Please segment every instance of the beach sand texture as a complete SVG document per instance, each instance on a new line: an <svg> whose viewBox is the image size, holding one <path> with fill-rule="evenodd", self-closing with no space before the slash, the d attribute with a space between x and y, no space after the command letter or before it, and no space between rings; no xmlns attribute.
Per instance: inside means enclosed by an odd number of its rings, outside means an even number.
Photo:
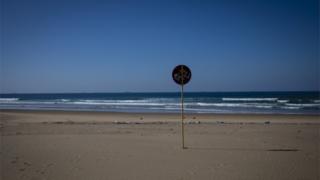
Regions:
<svg viewBox="0 0 320 180"><path fill-rule="evenodd" d="M31 180L43 179L50 180L126 180L205 180L209 179L242 180L315 180L319 179L320 120L319 116L287 115L231 115L187 114L185 132L187 149L181 150L181 130L179 114L156 114L126 113L39 111L24 111L2 110L0 114L1 122L0 126L1 134L1 179L6 180L26 179Z"/></svg>

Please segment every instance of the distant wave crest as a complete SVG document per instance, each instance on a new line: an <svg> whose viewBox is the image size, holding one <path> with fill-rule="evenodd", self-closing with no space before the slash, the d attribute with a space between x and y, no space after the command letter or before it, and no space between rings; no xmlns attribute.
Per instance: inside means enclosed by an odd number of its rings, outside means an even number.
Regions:
<svg viewBox="0 0 320 180"><path fill-rule="evenodd" d="M179 112L181 107L180 98L179 96L171 96L158 94L154 95L128 94L124 93L123 96L118 95L106 94L106 96L101 96L101 94L84 96L80 97L71 94L69 95L46 95L48 96L43 95L11 96L1 96L0 101L0 109L41 109L64 110L77 110L100 111L112 111L129 112L133 111L142 112ZM241 94L237 95L233 94L220 96L220 93L216 96L203 94L197 96L190 94L186 94L184 104L186 112L205 113L237 113L241 112L258 113L311 113L320 114L320 101L318 96L293 96L290 94L279 95L269 94L257 94L259 95L251 94L245 95Z"/></svg>
<svg viewBox="0 0 320 180"><path fill-rule="evenodd" d="M0 102L8 102L17 101L20 99L18 98L0 98Z"/></svg>
<svg viewBox="0 0 320 180"><path fill-rule="evenodd" d="M279 99L277 98L222 98L223 101L248 101L246 102L251 101L276 101Z"/></svg>

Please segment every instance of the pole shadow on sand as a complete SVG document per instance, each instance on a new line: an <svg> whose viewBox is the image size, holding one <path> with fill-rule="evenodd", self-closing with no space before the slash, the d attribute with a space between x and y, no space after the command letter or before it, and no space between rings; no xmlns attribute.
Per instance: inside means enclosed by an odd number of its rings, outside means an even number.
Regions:
<svg viewBox="0 0 320 180"><path fill-rule="evenodd" d="M291 148L274 148L270 149L256 148L234 148L216 147L185 147L185 149L194 150L202 150L211 151L209 150L216 151L263 151L280 152L295 152L299 151L299 149Z"/></svg>

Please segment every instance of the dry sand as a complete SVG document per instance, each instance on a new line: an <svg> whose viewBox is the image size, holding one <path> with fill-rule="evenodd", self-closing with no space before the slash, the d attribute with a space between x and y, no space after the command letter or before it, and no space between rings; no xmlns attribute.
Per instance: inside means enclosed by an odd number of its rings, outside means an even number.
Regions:
<svg viewBox="0 0 320 180"><path fill-rule="evenodd" d="M0 110L1 152L1 180L27 179L34 180L40 179L55 180L126 180L179 180L186 179L205 180L209 179L242 180L272 180L319 180L320 116L276 115L208 115L190 114L186 115L186 145L189 149L181 150L180 114L106 113L82 112L40 111L16 111Z"/></svg>

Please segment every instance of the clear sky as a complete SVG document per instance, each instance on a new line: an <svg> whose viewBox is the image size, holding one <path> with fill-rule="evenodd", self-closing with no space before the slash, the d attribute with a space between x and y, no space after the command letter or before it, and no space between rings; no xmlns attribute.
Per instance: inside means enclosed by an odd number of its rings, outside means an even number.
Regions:
<svg viewBox="0 0 320 180"><path fill-rule="evenodd" d="M319 55L319 0L196 0L192 1L156 0L143 1L139 0L15 0L1 0L1 51L0 92L5 93L70 92L134 92L177 91L179 87L171 79L171 72L176 64L187 64L191 69L194 76L186 88L187 91L273 91L320 90Z"/></svg>

